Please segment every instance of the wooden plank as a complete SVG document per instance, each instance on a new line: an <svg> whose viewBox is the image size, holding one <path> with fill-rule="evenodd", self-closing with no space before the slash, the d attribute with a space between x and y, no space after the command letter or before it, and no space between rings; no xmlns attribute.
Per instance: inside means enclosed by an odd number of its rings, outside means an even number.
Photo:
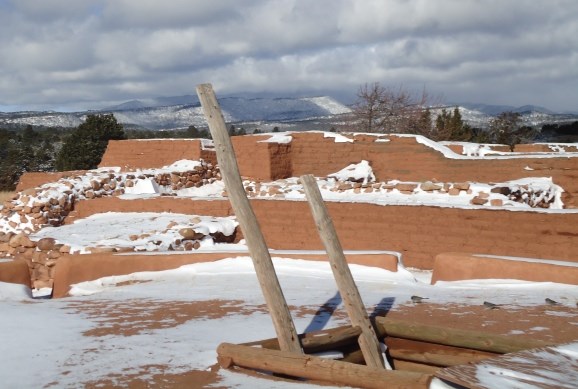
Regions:
<svg viewBox="0 0 578 389"><path fill-rule="evenodd" d="M341 245L332 221L325 206L315 178L311 175L303 175L300 179L310 206L319 233L327 252L332 271L346 310L353 325L361 328L362 333L359 338L360 347L367 365L373 367L384 368L384 361L379 342L372 324L369 319L363 302L348 265Z"/></svg>
<svg viewBox="0 0 578 389"><path fill-rule="evenodd" d="M530 338L518 338L510 336L498 335L475 331L454 329L447 327L420 324L401 320L392 319L385 317L377 317L376 322L379 333L384 336L389 336L406 339L410 339L433 343L503 354L533 348L546 346L552 344Z"/></svg>
<svg viewBox="0 0 578 389"><path fill-rule="evenodd" d="M338 350L351 344L355 344L359 335L362 333L360 327L345 326L337 328L301 334L298 335L305 353L314 353L332 350ZM269 349L280 349L277 337L263 340L245 343L242 345L251 346L260 346Z"/></svg>
<svg viewBox="0 0 578 389"><path fill-rule="evenodd" d="M217 350L219 363L225 368L236 366L262 370L284 375L328 382L333 384L346 385L363 388L427 388L432 377L431 375L411 372L395 371L321 358L309 355L301 355L286 352L226 343L222 343Z"/></svg>
<svg viewBox="0 0 578 389"><path fill-rule="evenodd" d="M272 318L281 349L297 353L302 353L301 347L294 324L280 285L266 244L256 217L244 190L235 154L226 126L224 119L211 84L200 84L196 88L214 143L219 166L228 194L229 199L246 241L265 300Z"/></svg>
<svg viewBox="0 0 578 389"><path fill-rule="evenodd" d="M445 367L481 361L482 360L502 354L491 353L475 350L420 341L404 339L392 337L385 337L385 343L387 346L389 355L395 359L424 364Z"/></svg>
<svg viewBox="0 0 578 389"><path fill-rule="evenodd" d="M571 344L540 348L502 355L472 364L455 366L439 370L435 376L466 388L484 389L501 388L562 388L573 389L577 387L578 377L578 341Z"/></svg>

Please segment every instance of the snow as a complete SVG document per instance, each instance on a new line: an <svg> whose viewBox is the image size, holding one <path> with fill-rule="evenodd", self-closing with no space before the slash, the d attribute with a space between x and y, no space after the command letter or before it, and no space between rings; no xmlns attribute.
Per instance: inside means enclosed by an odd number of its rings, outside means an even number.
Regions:
<svg viewBox="0 0 578 389"><path fill-rule="evenodd" d="M345 168L335 173L328 175L329 178L334 178L338 180L345 181L349 181L362 182L362 184L366 184L369 182L375 182L375 176L371 167L368 161L364 160L357 164L350 164Z"/></svg>
<svg viewBox="0 0 578 389"><path fill-rule="evenodd" d="M73 297L55 300L31 301L24 288L0 283L0 338L3 348L0 358L0 373L5 387L42 387L53 381L55 387L72 388L107 378L139 374L145 378L152 373L145 368L156 364L167 374L186 372L191 369L206 370L216 362L216 347L222 342L239 343L274 337L274 331L269 315L259 308L264 302L250 257L237 257L209 263L199 263L161 272L144 272L103 278L74 285ZM351 269L365 304L369 307L377 307L386 295L394 305L411 304L410 295L426 296L440 304L462 301L480 305L487 299L497 303L514 302L517 306L534 305L543 301L543 296L564 294L570 301L578 299L578 287L521 282L514 285L484 282L461 285L452 283L433 286L419 282L409 270L394 272L352 264ZM273 261L289 306L310 307L311 312L331 300L336 302L336 286L328 263L274 257ZM217 374L222 381L217 386L267 388L311 388L315 386L300 383L274 382L227 371L221 371ZM220 300L223 306L244 313L213 317L202 313L180 321L170 314L169 307ZM311 313L293 315L298 332L317 330L347 324L345 319L332 315L315 316ZM162 325L152 326L146 312L166 310ZM90 335L90 331L105 330L109 328L118 330L101 336ZM567 354L576 351L568 348Z"/></svg>
<svg viewBox="0 0 578 389"><path fill-rule="evenodd" d="M265 140L259 141L259 143L272 143L287 144L291 143L292 139L292 137L286 133L281 133L274 135L269 138Z"/></svg>
<svg viewBox="0 0 578 389"><path fill-rule="evenodd" d="M354 140L345 136L341 134L329 132L324 132L324 138L334 138L335 143L352 143L355 141Z"/></svg>
<svg viewBox="0 0 578 389"><path fill-rule="evenodd" d="M338 115L352 112L351 109L338 102L331 98L326 96L321 96L323 97L318 97L304 98L301 100L309 101L313 103L326 110L328 114L333 115Z"/></svg>
<svg viewBox="0 0 578 389"><path fill-rule="evenodd" d="M87 218L75 221L75 223L58 227L47 227L29 236L36 241L46 237L52 237L59 243L69 245L72 253L87 253L91 247L104 247L133 248L137 251L161 251L168 250L177 239L183 239L178 230L185 228L191 228L198 232L206 234L220 232L226 236L230 236L238 224L233 217L217 218L205 216L195 216L173 213L130 213L109 212L93 215ZM203 239L200 243L202 248L220 248L221 244L215 244L209 239Z"/></svg>

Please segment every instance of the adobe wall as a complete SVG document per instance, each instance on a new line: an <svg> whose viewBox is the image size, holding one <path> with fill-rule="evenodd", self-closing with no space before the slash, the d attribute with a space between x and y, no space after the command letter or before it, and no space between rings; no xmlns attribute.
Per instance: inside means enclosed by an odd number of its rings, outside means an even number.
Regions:
<svg viewBox="0 0 578 389"><path fill-rule="evenodd" d="M578 266L574 263L551 263L526 260L522 258L514 259L504 259L464 253L442 253L436 257L431 281L432 285L439 281L452 281L478 279L513 279L537 282L553 282L578 285Z"/></svg>
<svg viewBox="0 0 578 389"><path fill-rule="evenodd" d="M151 140L113 140L109 141L107 148L98 167L114 167L118 166L125 170L130 170L152 168L157 168L170 165L176 161L184 159L191 160L196 160L203 159L214 164L216 163L216 156L214 150L203 150L201 139L153 139Z"/></svg>
<svg viewBox="0 0 578 389"><path fill-rule="evenodd" d="M0 262L0 282L20 284L30 287L31 285L31 278L29 268L25 261L12 261L10 262Z"/></svg>
<svg viewBox="0 0 578 389"><path fill-rule="evenodd" d="M235 258L241 256L248 256L248 253L204 253L198 254L193 252L185 254L162 254L153 256L140 254L122 255L111 253L101 253L85 255L68 255L61 257L55 267L53 297L57 298L67 296L71 285L81 282L98 279L103 277L147 271L159 271L177 268L184 265L205 262L211 262L226 258ZM377 267L396 272L398 268L398 261L396 256L386 253L368 254L346 253L346 259L348 263ZM297 254L284 254L279 256L286 258L293 258L316 261L328 261L326 255L301 253Z"/></svg>
<svg viewBox="0 0 578 389"><path fill-rule="evenodd" d="M44 184L57 181L62 178L67 178L72 176L79 175L84 173L84 171L66 171L64 172L26 172L20 177L16 188L16 192L19 192L29 188L33 188L38 187Z"/></svg>
<svg viewBox="0 0 578 389"><path fill-rule="evenodd" d="M331 138L326 138L320 133L293 134L291 153L293 177L308 174L322 176L335 172L352 163L358 163L361 159L369 160L378 181L396 180L421 182L431 180L437 180L441 182L500 182L528 177L552 177L554 182L564 188L563 200L567 208L578 208L578 158L570 158L563 156L555 158L541 158L531 157L515 159L450 159L434 149L417 142L414 137L404 137L390 136L388 142L375 142L374 136L357 136L354 143L345 142L337 143Z"/></svg>
<svg viewBox="0 0 578 389"><path fill-rule="evenodd" d="M242 176L260 180L272 180L307 174L325 176L340 170L349 164L357 163L364 159L369 161L378 180L424 181L435 180L442 182L500 182L528 177L550 177L565 190L562 198L567 208L578 208L578 159L562 156L554 158L537 158L531 155L525 158L499 159L450 159L434 149L417 142L414 137L404 137L390 136L388 142L375 142L376 136L357 135L354 142L337 142L332 138L324 138L323 133L292 133L293 142L286 144L265 142L271 135L233 137L232 141ZM204 160L216 163L215 150L204 150L199 139L161 139L156 140L132 140L110 141L100 166L120 166L127 170L163 167L181 159ZM25 173L18 184L18 191L57 180L62 173ZM524 145L527 150L543 149L544 145Z"/></svg>
<svg viewBox="0 0 578 389"><path fill-rule="evenodd" d="M404 265L432 270L436 254L447 252L464 252L497 255L553 259L578 262L578 225L575 214L563 213L521 212L502 210L463 209L420 206L385 206L357 203L326 203L344 250L376 250L397 251L403 254ZM323 249L307 203L303 201L250 200L268 245L272 249L318 250ZM233 214L229 202L179 199L161 197L156 200L121 200L117 198L103 198L79 202L75 211L78 217L86 217L93 213L108 211L160 212L165 211L189 214L224 216Z"/></svg>

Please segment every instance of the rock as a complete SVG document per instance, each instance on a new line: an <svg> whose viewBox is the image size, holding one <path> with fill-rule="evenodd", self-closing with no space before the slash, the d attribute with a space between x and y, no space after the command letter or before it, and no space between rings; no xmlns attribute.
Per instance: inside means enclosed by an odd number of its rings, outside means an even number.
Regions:
<svg viewBox="0 0 578 389"><path fill-rule="evenodd" d="M511 193L511 189L508 187L495 187L491 189L491 193L498 193L507 196Z"/></svg>
<svg viewBox="0 0 578 389"><path fill-rule="evenodd" d="M489 193L481 192L480 191L477 197L484 199L490 198L489 197Z"/></svg>
<svg viewBox="0 0 578 389"><path fill-rule="evenodd" d="M448 190L448 194L452 196L456 196L460 194L460 189L452 187Z"/></svg>
<svg viewBox="0 0 578 389"><path fill-rule="evenodd" d="M39 240L36 242L36 246L39 250L44 251L52 250L53 249L56 242L54 238L46 237L48 238L43 238Z"/></svg>
<svg viewBox="0 0 578 389"><path fill-rule="evenodd" d="M427 191L429 192L442 189L442 186L431 182L425 182L421 184L420 187L423 191Z"/></svg>
<svg viewBox="0 0 578 389"><path fill-rule="evenodd" d="M47 253L49 260L52 260L60 258L62 254L57 250L52 250Z"/></svg>
<svg viewBox="0 0 578 389"><path fill-rule="evenodd" d="M488 199L481 198L476 196L470 202L471 204L476 205L485 205L488 201Z"/></svg>
<svg viewBox="0 0 578 389"><path fill-rule="evenodd" d="M28 236L23 233L18 233L20 234L15 235L11 238L9 243L11 247L15 248L19 246L27 247L28 248L32 248L36 247L36 244L29 239Z"/></svg>
<svg viewBox="0 0 578 389"><path fill-rule="evenodd" d="M6 233L0 231L0 243L8 243L10 240L14 235L15 234L10 232Z"/></svg>
<svg viewBox="0 0 578 389"><path fill-rule="evenodd" d="M184 228L179 230L179 234L183 237L184 240L196 240L204 238L206 236L202 233L197 232L192 228Z"/></svg>
<svg viewBox="0 0 578 389"><path fill-rule="evenodd" d="M503 201L500 199L491 199L490 201L490 205L498 207L503 206Z"/></svg>
<svg viewBox="0 0 578 389"><path fill-rule="evenodd" d="M337 186L337 190L339 191L343 191L352 189L353 187L351 183L339 183Z"/></svg>
<svg viewBox="0 0 578 389"><path fill-rule="evenodd" d="M33 263L38 263L44 265L48 259L48 255L45 253L40 251L36 251L32 253L32 257L31 259Z"/></svg>
<svg viewBox="0 0 578 389"><path fill-rule="evenodd" d="M117 250L113 247L89 247L88 246L87 251L93 254L100 253L109 253L114 252Z"/></svg>
<svg viewBox="0 0 578 389"><path fill-rule="evenodd" d="M396 189L401 192L408 192L410 193L414 191L418 186L417 184L409 183L399 183L395 185L395 189Z"/></svg>
<svg viewBox="0 0 578 389"><path fill-rule="evenodd" d="M46 280L42 280L38 279L33 282L33 288L36 289L49 288L53 288L53 280L48 279Z"/></svg>
<svg viewBox="0 0 578 389"><path fill-rule="evenodd" d="M470 189L470 183L466 182L462 183L455 183L453 184L453 188L457 188L457 189L466 191Z"/></svg>
<svg viewBox="0 0 578 389"><path fill-rule="evenodd" d="M72 248L68 245L62 245L62 247L60 247L59 252L63 254L67 254L70 253L71 249Z"/></svg>

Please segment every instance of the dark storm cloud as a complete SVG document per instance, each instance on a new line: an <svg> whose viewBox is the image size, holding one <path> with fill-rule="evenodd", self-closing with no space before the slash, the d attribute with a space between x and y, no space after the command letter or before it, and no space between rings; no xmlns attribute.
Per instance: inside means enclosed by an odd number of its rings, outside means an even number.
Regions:
<svg viewBox="0 0 578 389"><path fill-rule="evenodd" d="M578 2L571 0L542 1L410 0L241 0L205 1L175 0L43 0L0 1L0 91L0 104L30 106L64 106L87 107L130 99L166 95L191 94L196 83L212 82L219 93L266 92L285 94L327 92L354 94L360 84L375 81L418 88L424 87L453 101L473 101L516 105L537 104L556 109L578 110Z"/></svg>

